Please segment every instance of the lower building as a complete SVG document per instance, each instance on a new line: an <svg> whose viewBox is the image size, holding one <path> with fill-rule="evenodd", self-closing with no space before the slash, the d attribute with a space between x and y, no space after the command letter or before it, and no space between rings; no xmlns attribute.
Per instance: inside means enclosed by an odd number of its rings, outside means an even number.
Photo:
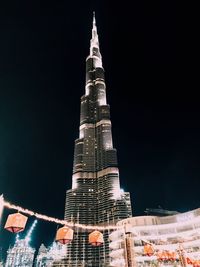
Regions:
<svg viewBox="0 0 200 267"><path fill-rule="evenodd" d="M66 249L67 249L66 245L62 245L58 243L54 242L53 243L51 247L47 248L42 244L40 247L36 258L35 267L44 267L59 266L61 266L56 263L58 262L62 262L62 259L65 257L66 253Z"/></svg>
<svg viewBox="0 0 200 267"><path fill-rule="evenodd" d="M20 239L15 242L14 246L9 248L7 252L7 256L6 260L5 267L32 267L34 258L35 251L36 250L29 246L29 245L25 239Z"/></svg>
<svg viewBox="0 0 200 267"><path fill-rule="evenodd" d="M159 266L188 266L186 265L200 266L200 208L191 211L170 216L142 216L134 217L122 220L117 223L119 229L114 231L110 234L110 248L111 266L130 267ZM147 246L151 247L150 253L144 248Z"/></svg>

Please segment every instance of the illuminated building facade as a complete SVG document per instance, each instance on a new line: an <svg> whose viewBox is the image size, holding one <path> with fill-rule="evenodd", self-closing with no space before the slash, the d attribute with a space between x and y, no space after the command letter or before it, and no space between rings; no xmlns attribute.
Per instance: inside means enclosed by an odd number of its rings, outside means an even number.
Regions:
<svg viewBox="0 0 200 267"><path fill-rule="evenodd" d="M48 249L43 245L45 244L41 244L41 245L38 251L36 259L35 267L44 267L51 266L51 264L53 261L52 257L49 258L48 255Z"/></svg>
<svg viewBox="0 0 200 267"><path fill-rule="evenodd" d="M140 216L126 219L119 222L117 224L120 228L110 234L111 241L110 246L111 250L110 255L112 259L111 266L141 267L148 266L186 266L190 260L196 261L200 260L200 208L195 210L170 216L159 217L157 216ZM175 261L166 256L162 261L158 261L158 256L162 252L175 252ZM144 246L148 241L152 246L154 251L153 255L149 256L144 253ZM180 247L186 263L181 264L179 256Z"/></svg>
<svg viewBox="0 0 200 267"><path fill-rule="evenodd" d="M13 247L10 247L7 252L7 256L6 260L5 267L32 267L34 258L35 251L36 250L29 246L29 245L25 239L21 239L16 241Z"/></svg>
<svg viewBox="0 0 200 267"><path fill-rule="evenodd" d="M86 60L86 77L85 94L81 98L80 127L79 138L75 140L74 161L73 165L72 188L66 192L65 218L66 220L88 225L107 225L115 223L122 219L127 218L132 216L130 197L129 193L120 189L119 173L117 159L117 151L113 146L110 115L110 108L107 102L106 95L106 88L104 76L104 71L99 47L99 43L95 19L95 16L93 19L92 38L90 42L90 53ZM94 267L109 266L109 255L108 232L104 231L104 245L100 247L93 247L88 244L88 232L85 230L75 229L74 238L71 244L68 245L68 255L65 266L83 266Z"/></svg>
<svg viewBox="0 0 200 267"><path fill-rule="evenodd" d="M59 266L59 261L66 256L66 246L64 246L58 243L54 242L53 242L52 246L51 246L47 248L42 244L39 249L36 259L35 267L44 267ZM58 262L58 265L55 263Z"/></svg>

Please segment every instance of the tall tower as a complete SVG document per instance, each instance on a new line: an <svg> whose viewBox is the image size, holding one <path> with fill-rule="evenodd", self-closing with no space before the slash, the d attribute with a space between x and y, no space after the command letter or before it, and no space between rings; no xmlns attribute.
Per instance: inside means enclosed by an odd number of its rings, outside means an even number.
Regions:
<svg viewBox="0 0 200 267"><path fill-rule="evenodd" d="M110 115L110 108L107 103L106 94L106 88L104 76L104 71L102 63L102 57L100 51L95 16L93 18L92 37L90 43L90 53L86 60L86 77L85 94L81 98L80 126L79 131L79 138L75 140L73 171L72 182L72 189L68 190L66 194L65 219L87 225L99 225L104 226L115 223L120 220L132 216L130 197L129 193L120 190L119 174L116 149L113 146ZM103 232L105 243L102 247L92 247L88 242L88 232L85 230L75 229L75 235L73 241L67 248L68 264L65 266L77 266L98 267L109 266L109 255L108 232Z"/></svg>

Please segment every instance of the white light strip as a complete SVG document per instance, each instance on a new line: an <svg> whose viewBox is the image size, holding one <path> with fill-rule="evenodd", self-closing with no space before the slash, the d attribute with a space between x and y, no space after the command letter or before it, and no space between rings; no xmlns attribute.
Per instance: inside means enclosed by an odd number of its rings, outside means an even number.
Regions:
<svg viewBox="0 0 200 267"><path fill-rule="evenodd" d="M191 235L195 233L198 234L200 234L200 228L199 230L197 229L193 229L195 230L184 231L186 232L172 233L166 234L150 235L145 235L145 238L153 240L152 239L158 240L156 239L164 239L176 237L181 237L186 238ZM136 237L135 240L137 240L141 239L142 235L140 237Z"/></svg>
<svg viewBox="0 0 200 267"><path fill-rule="evenodd" d="M90 230L107 230L118 229L121 227L113 225L106 226L90 225L86 225L77 223L73 223L66 220L62 220L52 217L46 216L48 215L43 215L27 209L25 209L19 206L14 205L8 202L4 201L3 203L5 208L13 209L23 213L27 215L34 216L39 219L44 220L50 222L52 222L63 225L66 225L70 227L75 227Z"/></svg>
<svg viewBox="0 0 200 267"><path fill-rule="evenodd" d="M141 226L134 226L134 229L138 231L138 230L142 231L140 230L156 230L165 229L169 228L168 229L180 227L185 227L183 226L190 225L196 223L200 223L200 216L196 217L195 217L188 221L183 222L167 223L159 225L153 225L147 226L149 225Z"/></svg>
<svg viewBox="0 0 200 267"><path fill-rule="evenodd" d="M96 123L96 127L98 127L100 125L104 124L111 125L111 121L109 120L102 120Z"/></svg>

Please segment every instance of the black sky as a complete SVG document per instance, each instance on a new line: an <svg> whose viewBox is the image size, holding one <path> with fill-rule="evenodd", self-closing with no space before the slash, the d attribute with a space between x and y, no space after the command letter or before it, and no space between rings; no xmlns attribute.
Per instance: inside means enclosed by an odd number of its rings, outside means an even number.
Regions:
<svg viewBox="0 0 200 267"><path fill-rule="evenodd" d="M176 46L176 32L175 5L173 1L133 1L127 2L115 1L13 1L1 1L0 32L0 137L0 192L9 201L51 216L62 218L64 213L65 191L71 187L74 139L78 137L80 98L84 93L85 73L85 60L89 52L89 42L91 37L92 13L95 9L101 50L107 86L107 97L110 104L114 146L117 148L121 183L121 187L131 192L133 211L135 215L141 215L147 207L155 208L159 205L170 210L186 211L200 206L199 192L200 126L199 120L200 110L198 102L184 94L184 77L180 77L181 65L177 63ZM53 240L55 226L40 222L35 232L35 245L43 241L47 245ZM12 235L1 229L0 246L7 247Z"/></svg>

